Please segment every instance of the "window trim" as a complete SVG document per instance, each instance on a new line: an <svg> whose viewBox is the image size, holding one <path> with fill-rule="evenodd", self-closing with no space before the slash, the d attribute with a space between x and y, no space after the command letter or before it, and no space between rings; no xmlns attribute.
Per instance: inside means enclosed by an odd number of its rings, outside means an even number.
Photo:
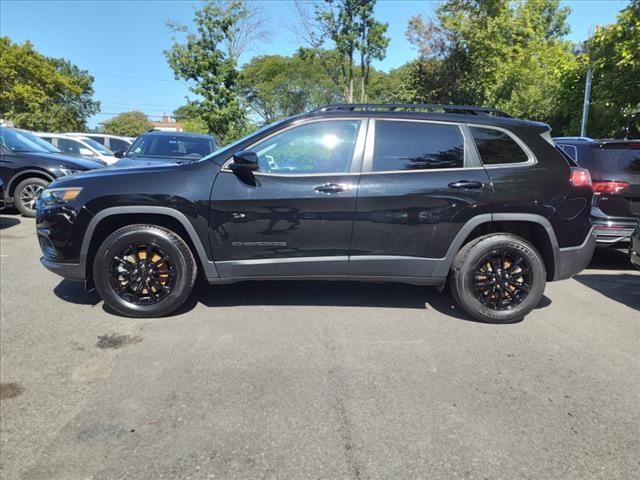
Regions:
<svg viewBox="0 0 640 480"><path fill-rule="evenodd" d="M468 147L469 138L469 134L463 123L407 118L377 117L369 120L369 126L367 134L366 145L362 170L362 175L367 175L421 173L421 174L446 171L474 170L483 168L479 161L479 157L475 151ZM458 167L445 168L423 169L373 171L373 163L375 151L375 128L377 120L386 121L420 123L445 125L457 127L463 139L463 167Z"/></svg>
<svg viewBox="0 0 640 480"><path fill-rule="evenodd" d="M486 169L505 168L515 168L532 166L538 163L537 159L533 153L529 148L519 137L509 130L504 128L491 125L474 124L470 123L466 124L469 129L474 148L480 161L481 167ZM527 156L527 161L523 162L505 163L486 165L482 162L482 158L480 154L475 140L470 130L472 128L481 128L499 131L505 133L518 144Z"/></svg>
<svg viewBox="0 0 640 480"><path fill-rule="evenodd" d="M262 172L258 170L252 173L256 176L266 176L292 178L339 176L343 176L360 175L367 136L369 118L362 116L363 117L346 117L318 118L294 122L289 125L266 136L257 140L241 150L250 150L260 143L267 141L275 136L294 128L314 123L332 121L359 121L360 125L358 131L354 148L354 152L350 162L350 166L349 171L345 172L302 173L280 173ZM220 170L221 173L229 173L236 174L228 167L233 161L233 155L232 154L223 164Z"/></svg>

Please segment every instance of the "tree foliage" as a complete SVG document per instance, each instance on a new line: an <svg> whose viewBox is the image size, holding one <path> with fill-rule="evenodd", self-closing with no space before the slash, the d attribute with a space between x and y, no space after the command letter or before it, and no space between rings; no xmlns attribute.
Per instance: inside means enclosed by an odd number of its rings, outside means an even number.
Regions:
<svg viewBox="0 0 640 480"><path fill-rule="evenodd" d="M356 95L355 81L357 65L359 64L359 101L366 101L372 61L384 59L389 42L389 38L385 36L389 24L377 21L374 17L375 0L322 0L313 2L313 14L309 14L300 3L297 4L304 36L319 62L341 93L345 102L353 102ZM327 49L327 41L331 41L333 45Z"/></svg>
<svg viewBox="0 0 640 480"><path fill-rule="evenodd" d="M225 143L235 139L245 132L247 120L239 94L239 72L237 66L238 57L256 36L255 27L261 23L256 18L257 12L248 7L246 1L234 0L224 3L208 0L194 14L195 31L191 31L187 26L169 22L169 26L175 33L184 35L184 42L179 42L175 37L172 47L164 53L177 79L188 80L191 85L190 90L200 98L193 103L198 107L200 117L208 126L209 130Z"/></svg>
<svg viewBox="0 0 640 480"><path fill-rule="evenodd" d="M313 56L301 51L289 57L277 55L268 55L255 57L242 68L240 84L245 101L247 106L261 118L264 123L270 123L280 118L301 113L319 106L340 101L340 93L332 81Z"/></svg>
<svg viewBox="0 0 640 480"><path fill-rule="evenodd" d="M133 137L137 136L152 128L152 124L144 113L140 111L130 111L121 113L114 117L102 123L104 132L110 134Z"/></svg>
<svg viewBox="0 0 640 480"><path fill-rule="evenodd" d="M13 43L8 37L0 37L0 118L11 119L16 126L33 130L56 131L84 130L88 118L99 111L99 102L93 101L93 78L87 71L83 70L64 59L51 58L38 53L29 41L22 44Z"/></svg>

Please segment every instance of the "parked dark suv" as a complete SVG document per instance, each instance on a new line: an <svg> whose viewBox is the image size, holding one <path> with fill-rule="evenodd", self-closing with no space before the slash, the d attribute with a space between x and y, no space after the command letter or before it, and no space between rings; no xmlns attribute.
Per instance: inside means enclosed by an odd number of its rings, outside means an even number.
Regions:
<svg viewBox="0 0 640 480"><path fill-rule="evenodd" d="M13 205L25 216L34 217L37 196L52 181L57 178L74 173L103 167L104 163L81 158L65 156L57 148L28 131L6 127L0 127L0 178L4 184L3 199L7 206Z"/></svg>
<svg viewBox="0 0 640 480"><path fill-rule="evenodd" d="M617 245L622 242L628 242L631 234L639 223L640 213L640 140L594 140L583 137L562 137L554 139L560 148L564 150L580 166L589 170L593 181L594 198L591 211L595 234L599 245Z"/></svg>
<svg viewBox="0 0 640 480"><path fill-rule="evenodd" d="M140 161L155 162L176 163L201 159L209 155L217 148L214 137L210 135L186 132L174 132L151 130L137 137L133 143L126 152L116 152L116 157L122 158L117 165L140 165Z"/></svg>
<svg viewBox="0 0 640 480"><path fill-rule="evenodd" d="M137 317L169 315L189 297L198 272L212 284L268 279L354 280L396 282L443 287L448 279L456 301L474 318L489 322L510 322L521 318L538 305L547 281L565 279L584 269L596 247L588 212L593 192L588 171L578 168L554 146L546 124L510 118L496 111L471 107L419 105L364 105L333 105L275 123L200 160L126 168L110 168L58 180L43 193L38 204L37 229L45 267L71 280L91 281L107 305L120 314Z"/></svg>

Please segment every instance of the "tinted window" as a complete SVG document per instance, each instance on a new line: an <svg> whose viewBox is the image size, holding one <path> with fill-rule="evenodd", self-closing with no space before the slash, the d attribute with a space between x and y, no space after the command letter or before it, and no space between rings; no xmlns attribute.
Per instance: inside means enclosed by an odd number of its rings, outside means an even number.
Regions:
<svg viewBox="0 0 640 480"><path fill-rule="evenodd" d="M529 159L526 154L522 149L509 135L504 132L496 130L478 127L470 127L470 129L478 149L481 158L484 165L504 164L525 162Z"/></svg>
<svg viewBox="0 0 640 480"><path fill-rule="evenodd" d="M72 155L80 155L80 148L86 148L80 143L74 140L65 138L57 138L57 145L60 150L64 153Z"/></svg>
<svg viewBox="0 0 640 480"><path fill-rule="evenodd" d="M577 161L577 149L574 145L569 145L559 144L558 146L566 153L570 156L569 157L575 161Z"/></svg>
<svg viewBox="0 0 640 480"><path fill-rule="evenodd" d="M314 122L287 130L269 138L250 148L258 155L259 169L263 172L286 174L336 173L349 171L353 155L360 122L356 120L341 120L335 121Z"/></svg>
<svg viewBox="0 0 640 480"><path fill-rule="evenodd" d="M110 138L109 140L110 146L110 150L114 152L119 151L126 151L128 148L130 144L124 141L123 140Z"/></svg>
<svg viewBox="0 0 640 480"><path fill-rule="evenodd" d="M210 154L214 149L214 145L212 139L205 137L199 137L175 135L158 135L150 134L140 136L134 143L128 153L128 156L142 156L183 158L197 160Z"/></svg>
<svg viewBox="0 0 640 480"><path fill-rule="evenodd" d="M373 171L422 170L427 169L462 168L464 163L464 140L459 128L455 125L435 124L399 121L376 121L375 145L374 150Z"/></svg>
<svg viewBox="0 0 640 480"><path fill-rule="evenodd" d="M103 145L106 145L105 141L105 137L97 136L87 136L87 138L91 139Z"/></svg>
<svg viewBox="0 0 640 480"><path fill-rule="evenodd" d="M631 144L627 147L621 148L602 147L593 149L593 154L596 161L597 168L601 174L613 174L617 173L634 174L640 174L640 143L636 145Z"/></svg>

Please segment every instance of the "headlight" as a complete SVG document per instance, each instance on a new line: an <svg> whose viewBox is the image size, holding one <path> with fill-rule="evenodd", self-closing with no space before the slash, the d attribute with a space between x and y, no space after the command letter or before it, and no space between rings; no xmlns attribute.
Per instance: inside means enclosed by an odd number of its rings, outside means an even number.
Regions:
<svg viewBox="0 0 640 480"><path fill-rule="evenodd" d="M81 192L82 188L77 187L75 188L63 188L45 189L42 193L40 199L43 205L47 206L50 205L62 204L67 203L75 199Z"/></svg>
<svg viewBox="0 0 640 480"><path fill-rule="evenodd" d="M58 169L62 174L64 176L71 175L79 172L79 170L75 170L64 168L60 168Z"/></svg>

